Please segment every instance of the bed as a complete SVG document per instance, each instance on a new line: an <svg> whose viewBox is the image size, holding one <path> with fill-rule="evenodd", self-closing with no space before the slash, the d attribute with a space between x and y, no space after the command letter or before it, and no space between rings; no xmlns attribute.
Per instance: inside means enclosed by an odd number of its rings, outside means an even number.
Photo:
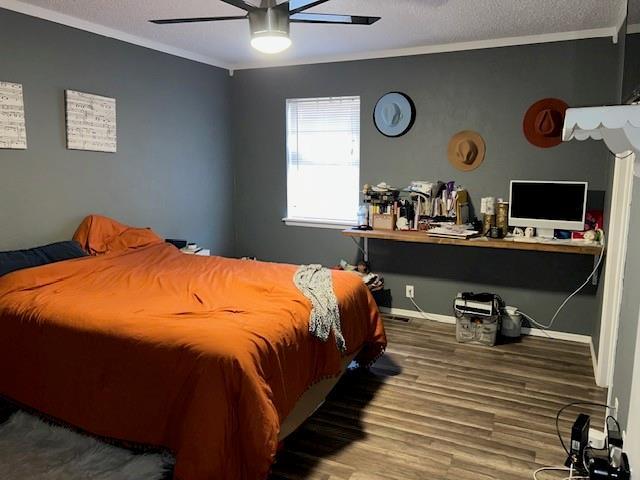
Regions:
<svg viewBox="0 0 640 480"><path fill-rule="evenodd" d="M170 449L176 457L175 480L249 480L266 479L280 440L309 415L353 357L364 366L381 354L387 341L376 305L359 277L347 272L333 272L334 289L338 299L347 352L339 353L333 335L324 343L307 332L311 303L297 290L292 280L296 266L222 258L186 255L159 240L152 232L127 228L102 217L88 217L75 236L92 256L17 271L0 277L0 395L96 436Z"/></svg>

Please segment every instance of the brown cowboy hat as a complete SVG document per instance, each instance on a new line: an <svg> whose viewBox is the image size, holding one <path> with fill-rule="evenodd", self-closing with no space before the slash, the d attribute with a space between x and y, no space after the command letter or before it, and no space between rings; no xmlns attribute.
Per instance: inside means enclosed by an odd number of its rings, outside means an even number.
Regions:
<svg viewBox="0 0 640 480"><path fill-rule="evenodd" d="M463 171L470 171L478 168L484 159L486 148L484 140L477 132L467 130L459 132L452 137L448 146L448 158L450 163L457 169Z"/></svg>
<svg viewBox="0 0 640 480"><path fill-rule="evenodd" d="M568 106L563 100L552 98L546 98L536 102L529 107L524 117L523 124L523 131L525 136L530 143L541 148L549 148L559 145L562 141L562 133L565 114Z"/></svg>

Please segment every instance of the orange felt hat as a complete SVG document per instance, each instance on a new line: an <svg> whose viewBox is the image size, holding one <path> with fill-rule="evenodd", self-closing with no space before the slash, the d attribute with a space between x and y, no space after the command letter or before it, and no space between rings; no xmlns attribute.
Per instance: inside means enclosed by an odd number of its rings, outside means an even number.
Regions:
<svg viewBox="0 0 640 480"><path fill-rule="evenodd" d="M536 102L529 107L524 117L523 124L523 131L525 136L530 143L541 148L549 148L559 145L562 141L562 135L565 113L568 107L567 103L559 99L551 98L546 98Z"/></svg>

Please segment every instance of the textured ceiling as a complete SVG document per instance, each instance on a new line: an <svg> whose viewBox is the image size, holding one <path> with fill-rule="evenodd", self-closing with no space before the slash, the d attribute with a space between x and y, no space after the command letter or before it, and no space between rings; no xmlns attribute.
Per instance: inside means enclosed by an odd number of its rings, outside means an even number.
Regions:
<svg viewBox="0 0 640 480"><path fill-rule="evenodd" d="M156 25L148 23L148 19L232 15L243 14L241 10L217 0L25 0L11 3L37 6L189 52L228 68L311 62L334 59L375 56L375 52L463 42L485 41L505 38L599 29L611 29L620 22L620 13L625 0L333 0L309 11L381 16L382 20L372 26L346 26L295 24L290 27L293 45L288 51L271 58L256 52L249 46L249 29L247 20L181 25Z"/></svg>

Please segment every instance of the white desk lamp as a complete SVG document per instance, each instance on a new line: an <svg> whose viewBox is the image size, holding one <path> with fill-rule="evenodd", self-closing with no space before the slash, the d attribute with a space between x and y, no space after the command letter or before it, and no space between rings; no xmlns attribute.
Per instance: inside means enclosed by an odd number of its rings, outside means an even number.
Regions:
<svg viewBox="0 0 640 480"><path fill-rule="evenodd" d="M563 141L569 141L575 139L582 141L590 138L596 140L604 140L609 149L614 153L622 156L626 153L635 153L635 175L640 177L640 104L628 105L578 108L570 108L566 110L563 132Z"/></svg>

